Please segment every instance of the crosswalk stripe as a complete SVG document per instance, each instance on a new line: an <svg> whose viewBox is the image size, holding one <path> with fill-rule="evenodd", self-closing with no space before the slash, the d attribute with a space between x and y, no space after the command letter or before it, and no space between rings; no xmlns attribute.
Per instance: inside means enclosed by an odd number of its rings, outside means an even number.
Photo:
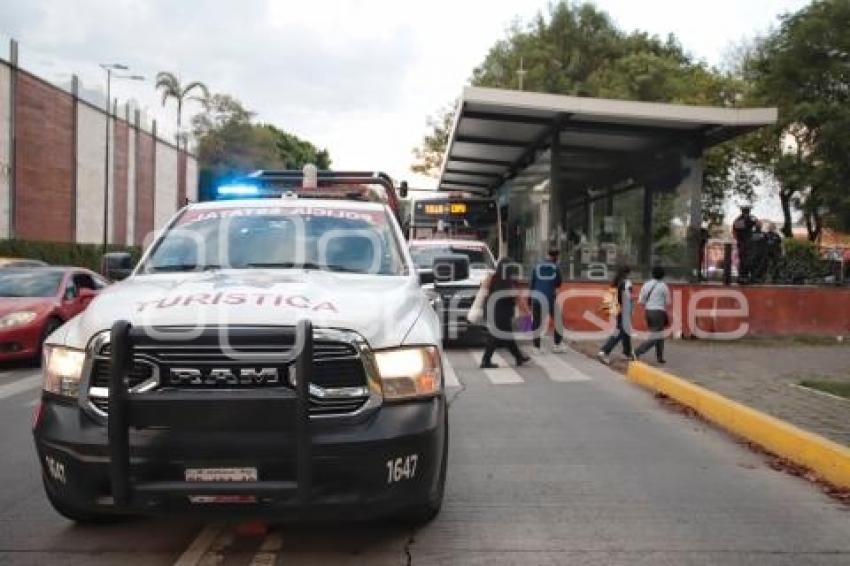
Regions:
<svg viewBox="0 0 850 566"><path fill-rule="evenodd" d="M500 367L493 369L484 369L483 371L489 381L495 385L512 384L524 383L524 379L516 372L498 352L495 352L491 360ZM470 354L475 360L480 362L483 352L479 350L477 351L470 351Z"/></svg>
<svg viewBox="0 0 850 566"><path fill-rule="evenodd" d="M443 352L442 357L445 388L456 387L460 387L461 385L454 368L450 362L447 355Z"/></svg>
<svg viewBox="0 0 850 566"><path fill-rule="evenodd" d="M40 374L35 374L4 385L0 385L0 399L4 399L38 387L42 384L42 378Z"/></svg>
<svg viewBox="0 0 850 566"><path fill-rule="evenodd" d="M592 379L587 375L579 370L560 355L554 354L546 354L532 358L534 364L542 369L551 380L557 382L574 382L589 381Z"/></svg>

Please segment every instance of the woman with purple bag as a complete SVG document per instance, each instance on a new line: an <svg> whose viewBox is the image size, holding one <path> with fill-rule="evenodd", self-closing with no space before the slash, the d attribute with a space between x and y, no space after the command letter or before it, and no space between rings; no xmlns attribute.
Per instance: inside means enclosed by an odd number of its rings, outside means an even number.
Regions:
<svg viewBox="0 0 850 566"><path fill-rule="evenodd" d="M484 312L485 323L488 331L487 342L480 366L485 369L499 367L491 359L496 347L506 347L515 358L517 367L531 359L524 355L517 345L514 335L513 323L516 305L517 291L514 285L518 267L509 257L498 260L495 271L488 282L484 283L488 288Z"/></svg>

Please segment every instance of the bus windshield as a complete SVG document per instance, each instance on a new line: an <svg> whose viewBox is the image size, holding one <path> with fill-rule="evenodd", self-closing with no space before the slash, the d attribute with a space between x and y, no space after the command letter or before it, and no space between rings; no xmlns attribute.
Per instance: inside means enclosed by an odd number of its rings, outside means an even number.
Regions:
<svg viewBox="0 0 850 566"><path fill-rule="evenodd" d="M410 252L414 263L418 269L430 269L433 265L434 259L442 256L449 255L460 254L465 255L469 258L470 268L475 269L494 269L494 263L492 255L488 249L480 246L440 245L430 244L428 245L411 245Z"/></svg>
<svg viewBox="0 0 850 566"><path fill-rule="evenodd" d="M496 199L478 196L448 195L446 196L430 196L426 198L417 198L412 202L407 233L410 240L463 239L484 242L493 250L501 252L501 231L499 210Z"/></svg>

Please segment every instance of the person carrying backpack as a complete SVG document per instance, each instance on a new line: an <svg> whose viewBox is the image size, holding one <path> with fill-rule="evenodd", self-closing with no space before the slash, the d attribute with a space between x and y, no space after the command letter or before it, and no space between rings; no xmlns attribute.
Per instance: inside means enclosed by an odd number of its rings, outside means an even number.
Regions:
<svg viewBox="0 0 850 566"><path fill-rule="evenodd" d="M628 358L632 358L631 329L632 331L631 321L633 309L632 294L632 283L628 277L631 271L629 266L623 266L618 268L612 281L608 299L609 306L606 307L603 301L603 311L607 310L607 315L616 314L616 328L614 332L607 340L597 354L599 361L606 365L610 364L609 355L618 343L622 342L623 354Z"/></svg>

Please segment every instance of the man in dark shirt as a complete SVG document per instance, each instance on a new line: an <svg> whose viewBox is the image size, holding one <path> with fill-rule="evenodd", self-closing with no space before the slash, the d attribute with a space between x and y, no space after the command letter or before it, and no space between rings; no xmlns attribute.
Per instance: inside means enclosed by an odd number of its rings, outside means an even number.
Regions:
<svg viewBox="0 0 850 566"><path fill-rule="evenodd" d="M767 258L768 253L766 236L762 229L761 221L757 221L749 245L749 257L751 264L751 278L753 283L764 283L768 267Z"/></svg>
<svg viewBox="0 0 850 566"><path fill-rule="evenodd" d="M547 259L535 265L531 278L530 289L532 293L531 302L534 336L533 340L535 353L541 354L539 329L548 316L552 317L555 322L554 337L554 347L553 352L563 352L564 348L561 343L562 337L559 331L560 321L560 313L556 314L556 301L557 291L562 283L562 277L558 264L559 250L550 248Z"/></svg>
<svg viewBox="0 0 850 566"><path fill-rule="evenodd" d="M756 223L756 219L751 213L751 206L744 204L741 208L741 213L734 221L732 227L732 232L737 244L739 262L738 273L738 281L741 283L749 283L752 277L752 262L750 244Z"/></svg>
<svg viewBox="0 0 850 566"><path fill-rule="evenodd" d="M765 235L766 249L767 272L771 279L775 284L777 277L777 271L782 255L782 237L777 231L776 224L770 223Z"/></svg>

